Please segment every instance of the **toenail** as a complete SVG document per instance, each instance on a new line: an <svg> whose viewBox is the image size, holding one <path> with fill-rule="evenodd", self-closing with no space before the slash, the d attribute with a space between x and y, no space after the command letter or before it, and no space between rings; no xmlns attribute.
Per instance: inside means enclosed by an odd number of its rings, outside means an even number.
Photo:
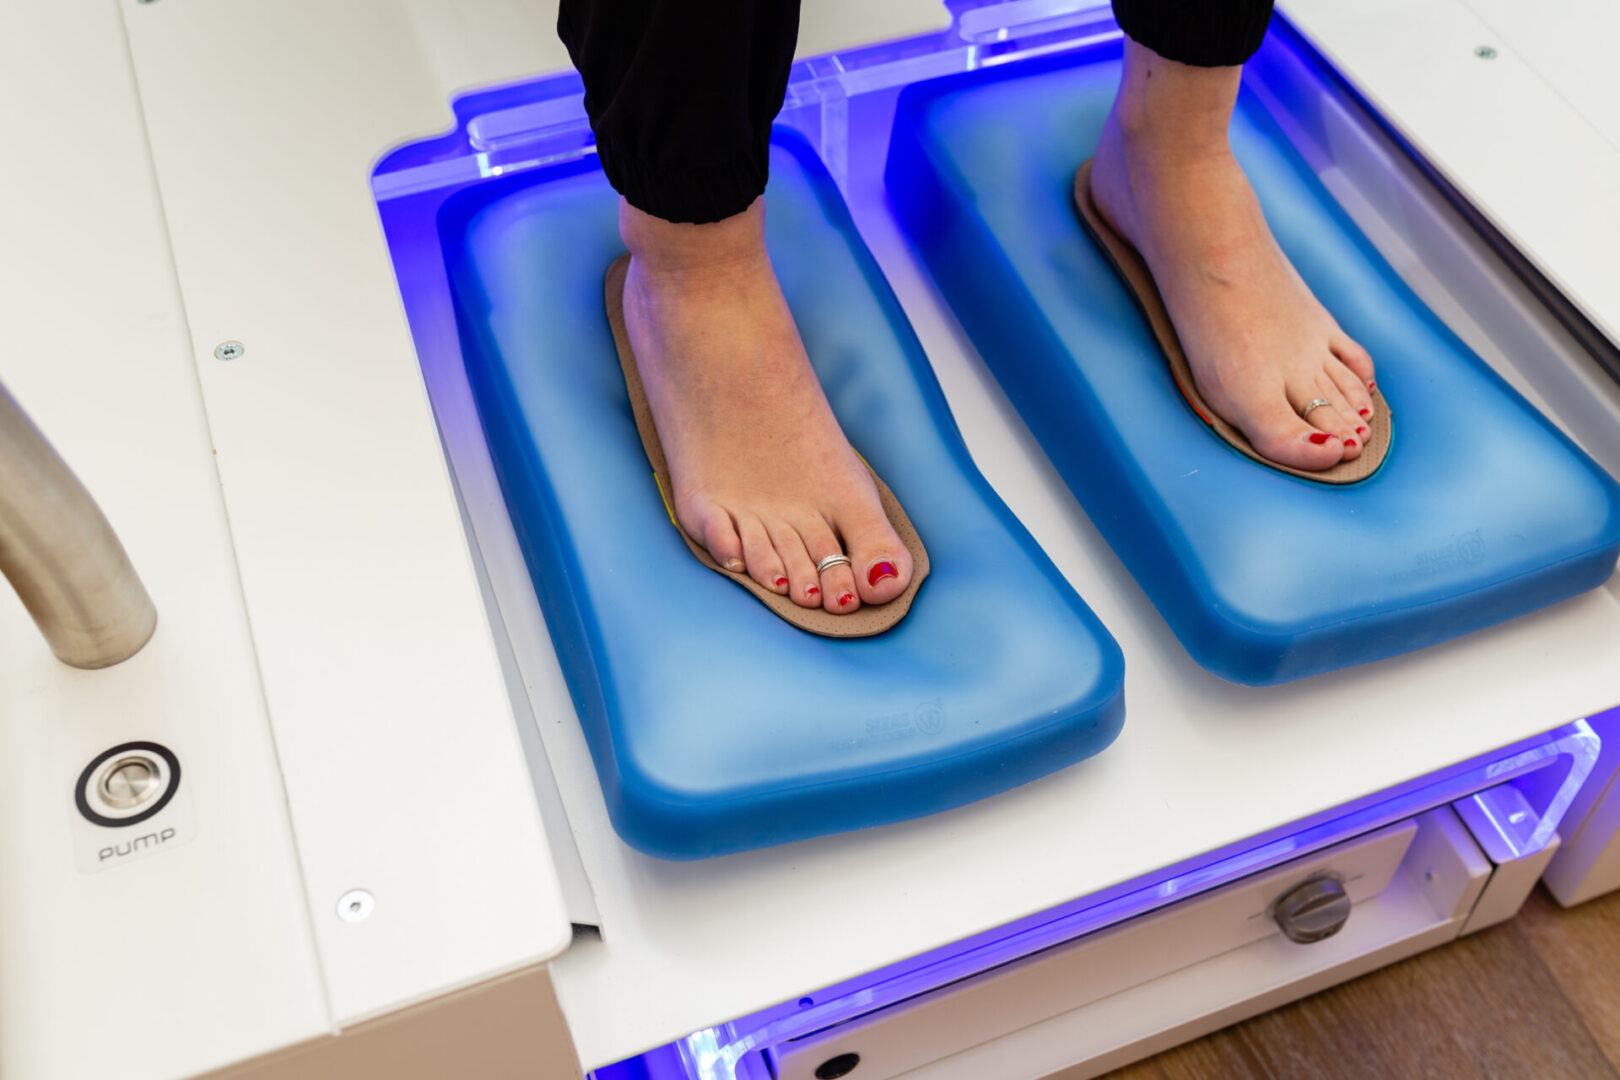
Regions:
<svg viewBox="0 0 1620 1080"><path fill-rule="evenodd" d="M837 602L839 606L847 606L855 600L854 594L846 592L839 596Z"/></svg>
<svg viewBox="0 0 1620 1080"><path fill-rule="evenodd" d="M1365 435L1368 429L1364 426L1358 426L1356 429L1356 433L1359 435Z"/></svg>
<svg viewBox="0 0 1620 1080"><path fill-rule="evenodd" d="M785 587L788 583L788 579L784 576L779 576L773 580L773 585L778 588Z"/></svg>
<svg viewBox="0 0 1620 1080"><path fill-rule="evenodd" d="M892 562L885 560L874 564L869 571L869 585L874 586L881 580L888 578L898 578L898 570Z"/></svg>
<svg viewBox="0 0 1620 1080"><path fill-rule="evenodd" d="M1376 390L1376 383L1373 381L1369 381L1367 385L1369 391Z"/></svg>
<svg viewBox="0 0 1620 1080"><path fill-rule="evenodd" d="M740 559L732 557L727 559L725 564L726 568L732 572L742 572L744 569L744 562Z"/></svg>
<svg viewBox="0 0 1620 1080"><path fill-rule="evenodd" d="M1313 432L1308 436L1308 440L1313 444L1318 445L1323 445L1329 441L1333 436L1327 433L1321 432Z"/></svg>
<svg viewBox="0 0 1620 1080"><path fill-rule="evenodd" d="M1347 438L1344 442L1345 447L1348 449L1354 448L1358 445L1355 439L1351 438Z"/></svg>
<svg viewBox="0 0 1620 1080"><path fill-rule="evenodd" d="M818 586L814 585L810 585L805 588L805 593L806 597L814 597L818 595L820 591Z"/></svg>
<svg viewBox="0 0 1620 1080"><path fill-rule="evenodd" d="M1359 410L1360 415L1364 418L1371 417L1371 410L1369 409L1363 408Z"/></svg>

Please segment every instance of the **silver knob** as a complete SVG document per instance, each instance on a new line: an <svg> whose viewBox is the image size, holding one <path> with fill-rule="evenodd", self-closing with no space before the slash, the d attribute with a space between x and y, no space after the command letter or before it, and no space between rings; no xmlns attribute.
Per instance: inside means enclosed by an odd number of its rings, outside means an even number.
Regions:
<svg viewBox="0 0 1620 1080"><path fill-rule="evenodd" d="M1284 934L1292 941L1298 943L1313 943L1334 935L1347 923L1353 906L1341 882L1335 877L1324 875L1302 882L1279 897L1273 907L1273 916Z"/></svg>

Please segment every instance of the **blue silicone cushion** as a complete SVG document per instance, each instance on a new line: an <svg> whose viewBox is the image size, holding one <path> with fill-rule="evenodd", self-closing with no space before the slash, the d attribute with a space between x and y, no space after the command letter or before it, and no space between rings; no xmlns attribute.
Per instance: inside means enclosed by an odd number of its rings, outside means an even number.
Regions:
<svg viewBox="0 0 1620 1080"><path fill-rule="evenodd" d="M504 492L617 830L633 847L669 859L710 856L919 816L1008 789L1095 753L1110 744L1123 722L1123 663L1118 646L975 470L913 333L823 168L803 139L779 133L772 150L767 229L780 280L831 404L854 444L895 491L929 549L933 569L903 622L876 638L831 640L799 631L691 556L668 517L636 433L603 306L602 275L619 251L616 197L592 162L483 183L447 203L439 221L467 366Z"/></svg>
<svg viewBox="0 0 1620 1080"><path fill-rule="evenodd" d="M1505 620L1597 586L1611 574L1620 550L1620 490L1605 473L1469 351L1414 295L1361 236L1257 101L1245 91L1232 127L1232 141L1280 244L1345 330L1370 350L1394 418L1394 443L1380 472L1359 484L1335 487L1282 474L1244 458L1208 429L1183 402L1143 318L1076 218L1070 194L1075 168L1093 152L1119 76L1119 45L918 84L901 96L885 177L893 204L943 292L1001 384L1089 515L1197 663L1234 682L1265 686L1396 655Z"/></svg>

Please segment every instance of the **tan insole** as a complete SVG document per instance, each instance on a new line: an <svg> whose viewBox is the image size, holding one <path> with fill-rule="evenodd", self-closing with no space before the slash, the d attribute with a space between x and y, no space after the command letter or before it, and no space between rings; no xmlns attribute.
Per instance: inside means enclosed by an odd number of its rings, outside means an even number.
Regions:
<svg viewBox="0 0 1620 1080"><path fill-rule="evenodd" d="M1088 160L1077 169L1072 193L1081 222L1127 287L1167 358L1175 382L1192 410L1228 444L1257 462L1284 473L1327 484L1350 484L1366 479L1377 471L1388 454L1392 436L1392 418L1386 402L1376 388L1371 391L1373 415L1367 422L1369 430L1360 456L1320 471L1304 470L1277 462L1261 455L1241 432L1214 412L1199 394L1186 356L1148 265L1130 242L1114 231L1100 213L1091 198L1089 180L1093 161Z"/></svg>
<svg viewBox="0 0 1620 1080"><path fill-rule="evenodd" d="M623 315L623 290L629 255L618 258L608 269L605 284L606 309L640 438L672 523L698 562L748 590L783 620L817 635L840 638L873 636L890 629L908 613L920 586L930 571L929 557L916 530L888 486L873 472L873 477L885 514L912 558L913 572L906 589L891 601L878 605L864 604L852 614L837 615L820 608L806 608L762 586L745 573L732 573L717 563L702 544L690 537L675 519L671 502L674 487L632 351ZM864 568L851 567L853 574Z"/></svg>

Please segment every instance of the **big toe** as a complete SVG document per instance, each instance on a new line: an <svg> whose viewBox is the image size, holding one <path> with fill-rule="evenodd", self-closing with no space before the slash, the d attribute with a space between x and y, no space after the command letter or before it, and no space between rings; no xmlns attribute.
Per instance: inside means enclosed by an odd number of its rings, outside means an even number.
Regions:
<svg viewBox="0 0 1620 1080"><path fill-rule="evenodd" d="M1242 428L1256 451L1269 460L1295 468L1310 471L1327 470L1345 458L1345 446L1339 435L1323 430L1303 420L1284 399L1279 398L1261 409ZM1322 412L1334 411L1322 406Z"/></svg>
<svg viewBox="0 0 1620 1080"><path fill-rule="evenodd" d="M911 556L886 518L879 513L842 530L846 538L857 588L863 602L867 604L883 604L900 595L910 583L913 567Z"/></svg>

